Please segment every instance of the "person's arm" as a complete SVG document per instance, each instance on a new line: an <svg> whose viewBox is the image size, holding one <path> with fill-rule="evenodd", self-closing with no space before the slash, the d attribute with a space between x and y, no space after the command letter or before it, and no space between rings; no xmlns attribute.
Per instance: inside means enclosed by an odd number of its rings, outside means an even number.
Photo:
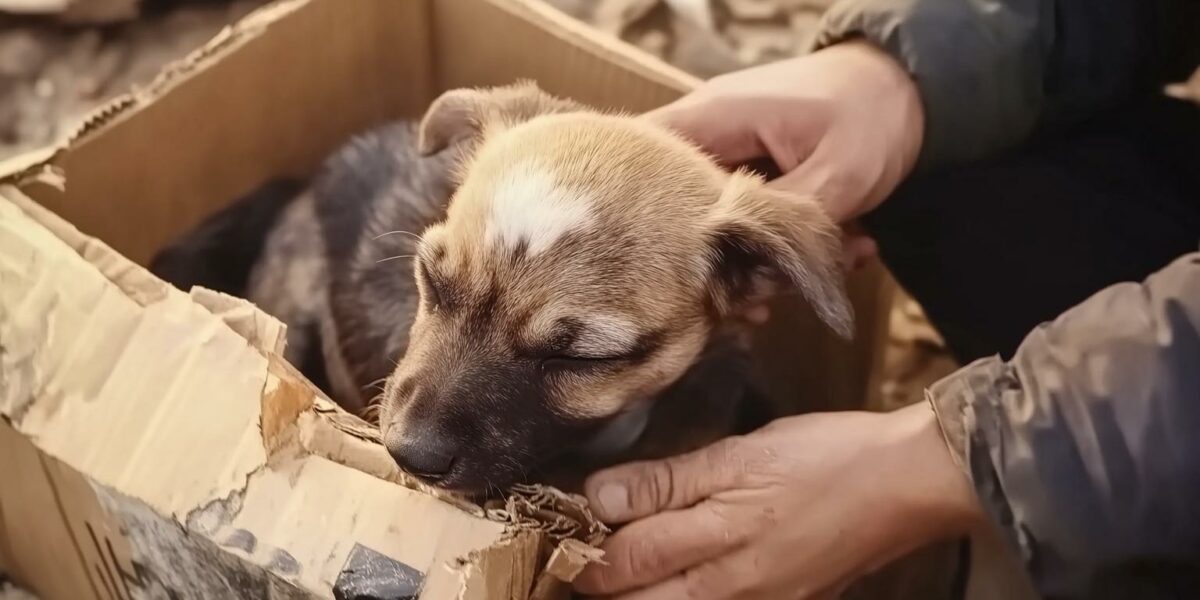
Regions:
<svg viewBox="0 0 1200 600"><path fill-rule="evenodd" d="M1025 561L1040 592L1047 597L1091 598L1141 567L1172 563L1195 570L1200 562L1200 252L1181 258L1143 282L1113 285L1029 334L1010 362L987 358L964 368L932 387L929 394L954 458L968 473L986 510L1005 531ZM1143 581L1155 581L1156 573L1144 570Z"/></svg>
<svg viewBox="0 0 1200 600"><path fill-rule="evenodd" d="M827 47L847 39L865 38L898 60L916 80L926 114L925 138L918 165L921 169L984 158L1023 141L1039 126L1054 127L1079 121L1118 104L1132 92L1152 84L1164 37L1161 33L1170 0L1060 0L1053 2L1038 0L845 0L835 3L826 14L815 47Z"/></svg>

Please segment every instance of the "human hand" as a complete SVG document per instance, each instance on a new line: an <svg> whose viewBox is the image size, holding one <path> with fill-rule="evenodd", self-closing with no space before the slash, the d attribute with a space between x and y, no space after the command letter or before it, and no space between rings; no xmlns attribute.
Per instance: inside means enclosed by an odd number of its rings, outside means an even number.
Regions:
<svg viewBox="0 0 1200 600"><path fill-rule="evenodd" d="M859 265L875 253L874 243L854 226L853 220L881 203L913 168L921 147L925 117L915 84L897 61L865 41L850 41L807 55L716 77L677 101L646 114L646 118L676 130L710 152L729 167L769 156L784 174L770 185L800 194L816 195L834 220L845 225L845 261L848 269Z"/></svg>
<svg viewBox="0 0 1200 600"><path fill-rule="evenodd" d="M971 485L952 460L930 408L922 403L890 414L824 413L781 419L750 435L728 439L694 453L662 461L634 463L599 472L587 481L586 491L596 513L609 523L628 523L604 543L606 565L591 565L575 583L584 594L615 596L624 600L834 598L856 579L925 544L968 531L983 516Z"/></svg>

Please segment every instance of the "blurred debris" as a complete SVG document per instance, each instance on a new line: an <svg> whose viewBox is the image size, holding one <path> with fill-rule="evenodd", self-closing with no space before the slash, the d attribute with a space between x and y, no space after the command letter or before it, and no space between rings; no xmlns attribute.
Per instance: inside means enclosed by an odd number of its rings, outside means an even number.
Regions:
<svg viewBox="0 0 1200 600"><path fill-rule="evenodd" d="M37 600L36 597L7 580L6 576L0 572L0 600Z"/></svg>
<svg viewBox="0 0 1200 600"><path fill-rule="evenodd" d="M0 159L60 141L80 119L99 104L152 79L166 63L180 59L209 40L223 27L266 2L261 0L185 2L162 0L147 0L147 13L137 20L115 25L66 27L53 19L0 16Z"/></svg>
<svg viewBox="0 0 1200 600"><path fill-rule="evenodd" d="M900 292L891 311L887 346L884 351L879 401L881 406L872 408L891 410L921 400L926 389L938 380L954 371L959 366L950 356L941 337L929 322L918 302Z"/></svg>
<svg viewBox="0 0 1200 600"><path fill-rule="evenodd" d="M633 44L698 77L708 78L733 70L798 55L808 50L815 35L820 16L833 0L600 0L590 3L579 0L546 0L551 4L607 33Z"/></svg>
<svg viewBox="0 0 1200 600"><path fill-rule="evenodd" d="M139 12L140 0L0 0L0 13L7 13L17 15L52 16L60 22L75 25L88 25L108 24L125 21L135 18Z"/></svg>

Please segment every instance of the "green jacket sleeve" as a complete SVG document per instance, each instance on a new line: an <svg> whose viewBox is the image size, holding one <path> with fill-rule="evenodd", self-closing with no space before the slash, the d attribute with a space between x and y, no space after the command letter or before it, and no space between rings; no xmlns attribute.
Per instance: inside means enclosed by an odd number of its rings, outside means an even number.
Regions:
<svg viewBox="0 0 1200 600"><path fill-rule="evenodd" d="M1170 39L1165 30L1175 12L1172 0L841 0L826 13L816 44L817 49L856 36L871 40L902 63L916 80L926 113L926 134L918 168L924 169L987 157L1027 139L1037 128L1068 125L1117 105L1133 91L1166 82L1154 82Z"/></svg>
<svg viewBox="0 0 1200 600"><path fill-rule="evenodd" d="M982 358L931 387L929 395L953 455L970 477L987 511L1019 552L1042 596L1062 599L1191 597L1200 581L1200 252L1182 257L1143 282L1113 285L1029 334L1010 361Z"/></svg>

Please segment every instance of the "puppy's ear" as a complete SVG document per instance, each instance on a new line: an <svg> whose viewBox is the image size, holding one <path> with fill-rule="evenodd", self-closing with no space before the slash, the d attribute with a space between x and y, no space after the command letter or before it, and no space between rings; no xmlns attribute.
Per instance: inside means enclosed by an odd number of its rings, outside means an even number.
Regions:
<svg viewBox="0 0 1200 600"><path fill-rule="evenodd" d="M774 295L794 290L801 292L811 304L819 317L841 337L849 340L853 334L853 312L845 290L840 262L840 242L837 227L813 198L786 193L766 187L760 178L739 171L732 176L709 217L714 279L714 303L723 314Z"/></svg>
<svg viewBox="0 0 1200 600"><path fill-rule="evenodd" d="M582 106L574 102L553 96L545 92L529 81L522 81L512 85L490 88L462 88L446 92L434 101L422 119L419 129L419 151L425 155L433 154L457 142L477 139L487 132L514 126L541 115L582 110Z"/></svg>

